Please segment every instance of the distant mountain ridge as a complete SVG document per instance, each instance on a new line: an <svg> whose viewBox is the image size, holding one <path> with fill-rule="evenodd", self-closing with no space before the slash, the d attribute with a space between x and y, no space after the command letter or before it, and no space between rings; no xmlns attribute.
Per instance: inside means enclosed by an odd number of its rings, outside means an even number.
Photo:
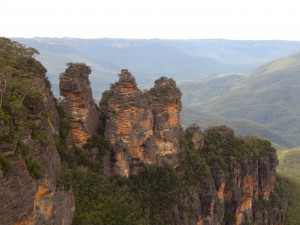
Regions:
<svg viewBox="0 0 300 225"><path fill-rule="evenodd" d="M212 85L210 87L210 97L201 91L189 93L189 98L197 100L186 104L191 108L205 115L212 115L230 120L235 120L240 119L254 122L261 125L285 139L287 141L275 141L274 137L264 136L273 141L286 146L295 146L300 145L300 140L299 136L300 130L300 103L299 99L300 93L300 53L296 53L286 57L270 62L260 67L252 73L246 76L233 79L228 79L227 88L220 93L214 93L221 89L216 87L220 78L214 78L209 81ZM184 91L189 89L189 84L182 88ZM201 84L193 88L201 89ZM224 88L224 83L220 86Z"/></svg>
<svg viewBox="0 0 300 225"><path fill-rule="evenodd" d="M98 90L103 91L109 87L109 84L116 81L114 75L123 68L128 68L136 75L138 84L144 88L148 88L153 81L163 75L172 76L176 81L189 80L193 80L207 76L212 76L224 73L243 73L252 71L260 65L269 61L292 53L300 49L300 42L292 41L242 41L215 39L191 40L169 40L155 39L143 40L103 38L99 39L52 38L14 38L16 41L35 48L39 50L41 54L38 58L45 66L48 71L48 75L54 88L54 93L58 94L58 76L60 72L64 70L67 62L83 62L92 67L91 81L92 85ZM102 92L94 92L94 98L100 98Z"/></svg>

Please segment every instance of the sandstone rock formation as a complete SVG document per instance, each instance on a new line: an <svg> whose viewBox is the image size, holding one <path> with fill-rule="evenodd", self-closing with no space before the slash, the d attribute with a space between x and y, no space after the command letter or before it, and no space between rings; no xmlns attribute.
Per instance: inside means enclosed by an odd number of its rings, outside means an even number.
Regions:
<svg viewBox="0 0 300 225"><path fill-rule="evenodd" d="M227 169L216 168L212 167L213 183L206 183L205 188L202 181L199 185L199 190L206 190L206 197L203 196L203 192L198 194L200 198L200 204L196 199L192 200L192 204L191 208L203 207L209 210L203 213L197 224L210 224L208 225L222 224L221 220L227 224L233 224L238 225L247 224L284 224L285 212L287 204L283 198L275 202L270 203L270 196L273 192L276 172L275 168L278 162L274 149L268 144L265 145L266 153L260 156L254 156L241 159L235 156L230 156ZM225 129L211 128L210 132L217 134L219 140L231 141L235 138L232 129Z"/></svg>
<svg viewBox="0 0 300 225"><path fill-rule="evenodd" d="M275 150L270 143L259 138L251 138L243 139L235 136L233 130L224 126L209 128L203 134L197 125L192 125L183 131L180 125L181 93L174 80L163 77L155 81L154 87L144 92L139 90L133 76L125 69L121 71L120 78L110 89L103 94L100 104L101 116L104 120L99 122L99 113L93 99L88 77L91 71L87 65L70 63L68 68L60 77L60 92L66 98L61 102L67 114L67 119L58 116L58 107L50 89L50 85L44 75L45 69L33 58L34 50L12 45L19 51L20 62L28 66L22 70L5 69L5 76L1 74L0 138L0 225L71 225L75 208L74 197L71 189L65 189L57 184L62 172L61 158L69 166L68 171L76 168L87 174L93 170L92 180L88 189L92 186L100 167L93 168L94 164L106 161L102 168L110 174L131 177L119 187L114 183L112 193L120 188L129 192L136 207L144 207L145 219L151 218L150 214L154 212L154 219L148 223L155 225L166 217L168 222L162 224L199 225L241 225L245 224L264 225L284 225L287 201L275 191L276 173L275 168L278 163ZM12 80L11 93L3 93L8 78ZM108 153L106 141L97 131L104 124L104 135L110 144ZM119 206L119 201L110 196L109 200L113 199L111 206ZM71 136L68 132L63 121L70 122ZM29 86L20 92L24 79ZM100 175L100 181L111 182ZM139 189L142 190L134 200L134 195ZM13 60L8 60L9 64L18 58L14 55ZM73 144L77 146L77 151L73 151ZM1 108L5 101L5 111ZM145 201L138 202L143 196ZM127 214L126 222L130 220ZM93 136L92 140L85 144Z"/></svg>
<svg viewBox="0 0 300 225"><path fill-rule="evenodd" d="M190 141L189 144L190 148L193 149L198 149L198 150L202 149L202 148L204 144L204 135L201 130L199 126L195 124L194 124L185 129L185 137Z"/></svg>
<svg viewBox="0 0 300 225"><path fill-rule="evenodd" d="M66 70L60 77L60 94L65 97L62 102L70 122L71 132L72 137L74 142L76 146L82 147L90 137L96 133L99 120L99 114L93 99L89 81L88 77L91 72L90 68L84 64L78 63L70 63L68 68Z"/></svg>
<svg viewBox="0 0 300 225"><path fill-rule="evenodd" d="M138 88L134 78L125 68L121 72L119 81L112 85L110 90L105 92L100 103L100 108L104 115L105 119L105 136L110 142L115 162L113 166L116 174L127 176L139 170L137 166L141 162L147 165L156 163L161 165L165 164L176 165L176 155L180 149L179 143L180 125L180 116L181 104L180 100L181 94L175 83L172 79L162 78L156 81L154 87L149 92L143 93Z"/></svg>
<svg viewBox="0 0 300 225"><path fill-rule="evenodd" d="M262 153L255 153L257 149L244 150L240 148L241 153L230 152L241 143L234 135L234 132L230 129L222 127L211 128L204 134L196 124L192 125L183 132L180 126L181 94L174 80L163 77L155 81L155 86L148 91L143 92L139 90L133 76L126 70L122 70L119 81L111 85L110 90L104 92L100 104L100 109L104 119L105 127L105 136L110 144L110 152L108 162L111 166L113 175L129 176L137 173L149 165L158 165L162 166L169 165L173 167L180 165L178 156L188 149L193 149L204 154L213 155L207 156L207 160L218 160L211 164L212 177L203 176L200 174L195 184L189 186L189 191L178 197L189 213L181 213L179 204L174 206L173 216L167 215L174 224L194 224L209 225L234 224L239 225L247 223L260 224L268 224L270 220L274 224L283 225L285 214L286 203L282 200L281 205L276 203L271 206L260 207L259 205L268 203L274 187L277 161L276 154L267 143L263 148ZM208 137L208 150L205 146L205 137ZM180 143L180 139L184 139L185 147ZM216 141L210 143L211 138ZM210 138L209 133L214 136ZM249 145L240 145L244 147Z"/></svg>
<svg viewBox="0 0 300 225"><path fill-rule="evenodd" d="M181 106L182 108L181 99L181 93L173 79L169 79L165 77L161 77L161 78L155 81L154 88L151 88L149 92L150 102L154 118L154 123L153 125L154 129L155 141L158 148L157 153L160 158L159 164L163 164L160 160L166 161L167 165L170 157L175 154L179 153L180 149L179 138L181 130L180 118Z"/></svg>

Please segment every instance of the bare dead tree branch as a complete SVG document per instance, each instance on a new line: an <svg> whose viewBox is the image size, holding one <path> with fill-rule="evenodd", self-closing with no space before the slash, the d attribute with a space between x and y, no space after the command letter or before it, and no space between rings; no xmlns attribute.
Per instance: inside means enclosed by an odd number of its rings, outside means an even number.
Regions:
<svg viewBox="0 0 300 225"><path fill-rule="evenodd" d="M0 87L1 88L0 91L0 110L2 107L3 101L3 97L7 87L7 80L4 75L0 74ZM3 84L3 87L1 87L2 86Z"/></svg>
<svg viewBox="0 0 300 225"><path fill-rule="evenodd" d="M33 87L31 88L30 88L28 92L24 93L26 94L21 98L21 103L23 103L25 99L28 95L29 93L30 95L30 92L35 88Z"/></svg>

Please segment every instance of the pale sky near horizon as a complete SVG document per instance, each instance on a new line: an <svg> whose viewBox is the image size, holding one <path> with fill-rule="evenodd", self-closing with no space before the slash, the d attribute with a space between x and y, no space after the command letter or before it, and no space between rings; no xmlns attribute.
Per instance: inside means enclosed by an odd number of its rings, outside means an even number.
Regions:
<svg viewBox="0 0 300 225"><path fill-rule="evenodd" d="M151 38L174 39L197 39L210 38L268 40L274 39L289 40L300 40L300 2L296 0L173 0L67 0L7 0L1 4L0 19L1 23L0 36L11 37L57 37L100 38L104 37L117 38Z"/></svg>

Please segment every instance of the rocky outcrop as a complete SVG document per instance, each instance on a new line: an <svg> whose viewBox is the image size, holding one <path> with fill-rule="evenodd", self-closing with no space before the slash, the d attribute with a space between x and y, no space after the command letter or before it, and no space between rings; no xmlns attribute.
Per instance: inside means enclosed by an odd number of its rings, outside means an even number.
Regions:
<svg viewBox="0 0 300 225"><path fill-rule="evenodd" d="M151 88L149 92L150 102L154 118L154 123L153 123L155 139L156 144L158 148L157 153L160 157L162 162L158 164L164 164L163 162L172 162L173 160L176 165L176 157L174 160L174 157L170 158L170 156L174 156L180 152L180 148L179 139L181 131L180 117L181 107L182 107L181 100L181 93L173 79L169 79L165 77L161 77L161 78L155 81L154 88Z"/></svg>
<svg viewBox="0 0 300 225"><path fill-rule="evenodd" d="M231 129L226 129L222 128L210 128L209 133L209 139L213 138L214 142L207 141L205 145L215 145L209 148L204 148L204 154L211 154L216 159L211 162L212 177L213 181L209 183L210 179L206 178L195 187L199 188L192 191L191 201L189 208L194 209L203 208L207 210L198 213L200 219L191 224L215 225L222 224L235 225L250 224L265 225L274 224L283 225L284 221L287 204L285 199L276 199L269 197L275 193L274 186L276 178L276 172L275 168L278 163L275 151L271 146L269 142L261 142L259 146L263 152L259 155L255 155L255 145L251 145L248 157L242 156L236 156L226 149L226 144L231 143L235 143L235 147L231 146L233 149L238 146L239 151L246 155L245 150L239 147L246 147L249 145L239 145L238 140ZM218 159L212 152L207 152L219 148L223 153L218 156L226 159L226 154L229 154L224 168L217 167ZM190 223L180 223L184 225ZM209 156L207 159L212 160ZM193 134L188 137L193 137ZM256 139L260 142L262 140Z"/></svg>
<svg viewBox="0 0 300 225"><path fill-rule="evenodd" d="M105 92L100 103L100 108L104 115L105 121L105 136L110 142L115 163L112 168L116 174L127 176L138 171L140 163L148 165L156 163L161 165L165 164L176 165L176 155L180 149L179 143L180 125L180 116L181 104L180 100L181 94L175 83L172 79L162 78L156 81L154 87L149 92L143 93L138 88L134 78L125 68L121 72L119 81L112 85L110 90Z"/></svg>
<svg viewBox="0 0 300 225"><path fill-rule="evenodd" d="M53 224L72 224L74 212L75 212L75 205L73 193L71 191L57 190L55 192L51 191L46 183L42 183L39 187L38 191L35 198L35 208L36 208L33 219L34 219L32 224L40 224L42 225L46 223Z"/></svg>
<svg viewBox="0 0 300 225"><path fill-rule="evenodd" d="M181 205L175 205L170 220L172 224L225 225L239 225L249 223L260 225L275 224L283 225L286 203L271 202L270 197L273 193L276 174L275 168L278 163L274 149L268 144L259 139L249 140L243 140L235 137L233 130L223 126L209 129L203 134L200 127L194 124L183 131L180 125L181 93L174 80L163 77L155 81L155 86L148 91L141 92L138 88L134 78L125 68L119 75L119 81L111 85L110 90L104 92L100 104L100 110L102 114L105 129L104 134L110 145L109 154L106 154L106 167L110 164L112 170L108 174L115 174L126 177L137 174L146 167L152 165L178 167L179 171L183 172L180 163L180 155L184 155L187 150L194 151L205 159L200 165L192 163L191 171L208 163L210 172L196 175L196 179L180 197ZM72 105L72 98L66 97L64 105ZM72 92L64 92L64 96L68 96ZM185 208L185 212L180 211L181 206ZM62 75L61 82L67 81ZM69 86L67 82L60 87ZM71 124L73 117L69 117ZM81 120L86 117L81 115ZM65 91L68 88L60 88Z"/></svg>
<svg viewBox="0 0 300 225"><path fill-rule="evenodd" d="M93 99L89 81L88 77L91 72L90 68L84 64L78 63L69 63L67 68L65 72L60 75L60 94L65 97L61 103L64 107L65 111L70 122L71 132L74 144L78 146L78 147L82 147L90 137L96 133L99 120L99 114Z"/></svg>
<svg viewBox="0 0 300 225"><path fill-rule="evenodd" d="M198 154L208 163L211 173L204 172L203 162L200 158L200 163L190 158L178 167L179 171L184 174L182 179L185 180L187 174L193 179L182 185L179 181L178 186L184 189L176 197L176 203L170 206L168 212L164 214L161 220L168 224L193 225L241 225L245 224L268 225L283 225L287 206L284 198L278 198L277 190L274 190L274 179L275 167L277 163L276 155L269 142L262 142L258 139L259 144L255 146L247 140L245 141L236 137L231 129L221 127L211 128L202 135L207 139L201 151L198 149L191 150L192 139L199 134L199 127L192 126L187 130L189 135L186 136L184 147L187 152L181 152L184 154L188 152L194 152L191 156L196 159ZM257 154L257 148L259 146L261 152ZM240 150L241 156L238 152L234 153L235 150ZM156 224L151 221L150 224Z"/></svg>
<svg viewBox="0 0 300 225"><path fill-rule="evenodd" d="M34 203L35 195L37 191L38 187L38 183L30 176L23 160L16 155L12 149L5 149L1 146L1 151L11 162L11 168L9 173L5 174L1 173L3 168L0 169L0 182L1 186L0 193L1 202L0 207L0 225L13 224L27 217L32 217L34 213Z"/></svg>
<svg viewBox="0 0 300 225"><path fill-rule="evenodd" d="M189 191L180 196L181 206L187 209L187 213L179 212L180 205L175 205L172 213L175 217L170 218L172 224L227 225L255 224L259 225L276 224L283 225L285 214L286 204L282 198L278 203L271 202L270 197L273 192L276 175L275 167L278 163L275 151L270 144L259 139L242 140L234 136L233 130L223 126L209 129L203 134L199 126L193 124L183 132L180 126L181 94L173 80L163 77L155 81L155 87L142 93L138 88L134 78L127 70L122 70L119 81L111 86L110 90L105 92L100 103L100 107L105 119L105 135L111 145L111 152L113 173L123 176L127 176L138 173L146 165L168 165L175 166L179 165L178 159L179 153L183 153L189 149L201 153L210 167L211 177L206 173L206 177L199 174L196 183L189 186ZM183 144L179 142L183 139Z"/></svg>
<svg viewBox="0 0 300 225"><path fill-rule="evenodd" d="M112 85L110 90L104 93L100 104L100 108L104 115L105 119L105 135L109 142L110 142L115 162L114 168L114 172L121 175L128 176L130 173L133 162L133 160L138 161L140 160L148 164L154 163L156 159L149 154L144 154L143 145L147 140L153 136L153 121L154 121L148 99L144 95L137 87L134 77L126 70L122 70L119 81L116 84Z"/></svg>
<svg viewBox="0 0 300 225"><path fill-rule="evenodd" d="M185 129L185 137L188 139L189 143L188 143L190 148L199 150L203 148L204 142L204 135L201 130L199 126L195 124L194 124Z"/></svg>

